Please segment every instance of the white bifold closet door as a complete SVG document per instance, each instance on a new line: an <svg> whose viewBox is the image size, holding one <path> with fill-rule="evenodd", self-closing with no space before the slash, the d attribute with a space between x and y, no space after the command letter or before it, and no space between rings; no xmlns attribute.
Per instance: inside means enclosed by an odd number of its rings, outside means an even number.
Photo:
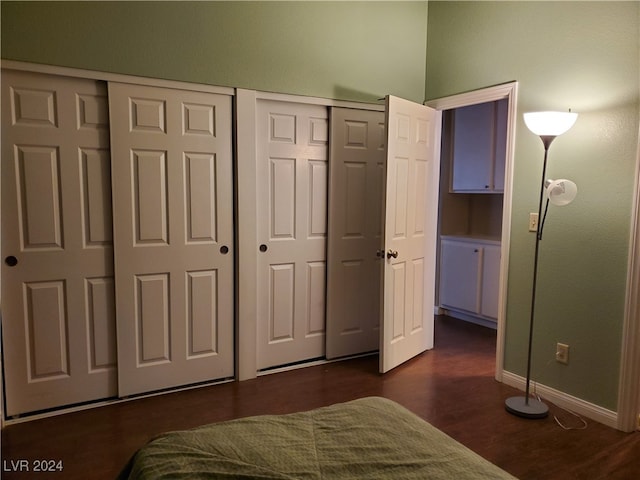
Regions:
<svg viewBox="0 0 640 480"><path fill-rule="evenodd" d="M231 96L124 84L109 83L111 126L113 192L119 383L119 395L124 396L181 385L230 377L234 375L233 322L233 274L234 262L231 127Z"/></svg>
<svg viewBox="0 0 640 480"><path fill-rule="evenodd" d="M385 112L333 107L331 111L329 214L327 309L327 332L326 355L329 359L379 350L380 343L380 303L382 260L378 253L382 246L382 211L386 156L386 147Z"/></svg>
<svg viewBox="0 0 640 480"><path fill-rule="evenodd" d="M328 116L326 107L277 101L260 100L257 106L257 209L258 263L257 304L259 313L257 339L257 370L323 357L325 353L327 195L328 161Z"/></svg>
<svg viewBox="0 0 640 480"><path fill-rule="evenodd" d="M117 396L116 335L115 329L108 106L106 84L89 80L2 70L2 199L2 330L6 412L8 416Z"/></svg>

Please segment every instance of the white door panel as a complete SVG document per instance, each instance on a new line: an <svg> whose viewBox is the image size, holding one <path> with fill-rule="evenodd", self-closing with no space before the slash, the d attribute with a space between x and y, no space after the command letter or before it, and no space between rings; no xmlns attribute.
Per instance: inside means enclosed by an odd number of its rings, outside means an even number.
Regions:
<svg viewBox="0 0 640 480"><path fill-rule="evenodd" d="M116 396L116 364L108 106L106 85L95 81L21 72L2 71L2 324L7 416ZM17 263L11 267L9 257L14 257Z"/></svg>
<svg viewBox="0 0 640 480"><path fill-rule="evenodd" d="M326 107L271 101L259 101L257 109L257 214L258 283L257 290L259 318L257 341L257 368L262 369L324 356L325 347L326 249L327 224L328 126Z"/></svg>
<svg viewBox="0 0 640 480"><path fill-rule="evenodd" d="M122 84L109 84L112 127L116 285L118 324L119 394L123 396L175 386L233 376L233 213L231 137L231 100L229 96Z"/></svg>
<svg viewBox="0 0 640 480"><path fill-rule="evenodd" d="M386 105L387 119L387 143L384 240L385 250L382 303L382 337L380 357L380 371L385 372L420 353L433 347L433 314L435 283L437 212L439 180L439 152L438 137L440 116L434 109L394 97L388 96Z"/></svg>
<svg viewBox="0 0 640 480"><path fill-rule="evenodd" d="M380 342L380 288L382 263L377 253L382 245L382 203L385 154L384 112L339 108L332 108L331 112L330 207L329 219L327 317L327 359L378 350Z"/></svg>

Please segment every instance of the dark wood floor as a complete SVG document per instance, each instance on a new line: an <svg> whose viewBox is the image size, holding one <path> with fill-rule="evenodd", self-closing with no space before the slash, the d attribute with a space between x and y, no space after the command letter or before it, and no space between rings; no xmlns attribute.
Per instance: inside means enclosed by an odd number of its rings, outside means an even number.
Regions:
<svg viewBox="0 0 640 480"><path fill-rule="evenodd" d="M382 396L400 403L474 451L521 479L541 480L546 479L640 479L640 433L626 434L588 420L587 430L562 430L551 417L543 420L527 420L512 416L504 410L504 399L518 392L494 380L495 331L444 317L436 319L436 347L385 375L378 374L376 356L316 366L264 376L245 382L237 382L131 401L51 418L7 426L2 433L3 479L48 478L49 474L11 473L11 461L41 459L63 460L64 472L50 476L68 479L113 479L132 454L153 436L169 430L184 429L218 421L259 414L279 414L305 410L366 396ZM551 412L571 421L559 408L550 405Z"/></svg>

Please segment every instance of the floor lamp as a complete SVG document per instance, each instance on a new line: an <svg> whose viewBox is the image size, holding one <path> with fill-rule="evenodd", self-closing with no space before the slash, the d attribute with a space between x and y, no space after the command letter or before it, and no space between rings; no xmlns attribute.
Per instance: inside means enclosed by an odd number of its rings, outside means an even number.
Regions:
<svg viewBox="0 0 640 480"><path fill-rule="evenodd" d="M539 246L549 201L557 205L566 205L576 196L577 189L574 183L567 180L546 181L546 173L548 150L551 143L555 138L569 130L576 121L577 114L569 112L533 112L524 114L524 120L529 130L540 137L544 146L544 156L540 192L535 245L533 277L530 314L526 384L525 396L517 396L508 398L505 402L505 407L508 412L521 417L533 419L544 418L548 415L548 406L540 401L530 397L530 382L535 303L538 265ZM543 217L543 205L546 192L547 201Z"/></svg>

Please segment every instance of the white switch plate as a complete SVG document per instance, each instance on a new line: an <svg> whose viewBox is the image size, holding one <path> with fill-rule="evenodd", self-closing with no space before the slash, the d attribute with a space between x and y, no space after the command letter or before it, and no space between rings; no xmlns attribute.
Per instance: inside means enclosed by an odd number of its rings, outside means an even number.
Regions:
<svg viewBox="0 0 640 480"><path fill-rule="evenodd" d="M532 232L536 232L538 227L538 213L530 213L529 218L529 231Z"/></svg>
<svg viewBox="0 0 640 480"><path fill-rule="evenodd" d="M569 362L569 345L561 343L557 343L556 352L556 360L561 363L566 364L570 363Z"/></svg>

